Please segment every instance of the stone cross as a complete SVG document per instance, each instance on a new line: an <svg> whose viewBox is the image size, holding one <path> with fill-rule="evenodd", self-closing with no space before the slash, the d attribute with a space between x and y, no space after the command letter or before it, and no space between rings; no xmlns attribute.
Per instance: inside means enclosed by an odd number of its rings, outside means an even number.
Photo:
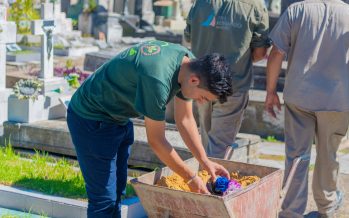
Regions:
<svg viewBox="0 0 349 218"><path fill-rule="evenodd" d="M6 19L6 14L7 10L5 6L0 6L0 90L4 90L6 87L6 43L16 43L16 24L13 22L7 22Z"/></svg>
<svg viewBox="0 0 349 218"><path fill-rule="evenodd" d="M55 28L55 23L53 17L53 3L42 3L41 6L41 20L34 20L31 24L32 34L37 35L41 35L41 70L38 78L46 79L50 79L54 76L53 67L53 35Z"/></svg>

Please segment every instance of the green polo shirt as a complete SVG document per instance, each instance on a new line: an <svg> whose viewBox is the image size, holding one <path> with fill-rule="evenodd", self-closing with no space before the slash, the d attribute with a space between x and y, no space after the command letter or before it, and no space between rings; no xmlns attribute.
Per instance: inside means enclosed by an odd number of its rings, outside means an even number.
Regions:
<svg viewBox="0 0 349 218"><path fill-rule="evenodd" d="M166 104L176 95L181 97L180 86L178 83L178 76L181 64L184 57L194 58L191 52L179 45L160 41L148 41L134 46L122 52L99 68L96 72L89 77L74 94L70 103L71 108L80 116L87 119L116 122L121 125L126 124L130 118L145 116L155 120L161 121L165 119L165 114Z"/></svg>
<svg viewBox="0 0 349 218"><path fill-rule="evenodd" d="M252 64L251 49L259 47L269 47L270 43L268 37L269 26L268 13L266 8L262 0L196 0L189 13L187 20L187 26L184 33L187 41L190 41L194 55L198 57L215 52L222 54L230 61L233 75L233 92L245 92L249 90L252 80Z"/></svg>

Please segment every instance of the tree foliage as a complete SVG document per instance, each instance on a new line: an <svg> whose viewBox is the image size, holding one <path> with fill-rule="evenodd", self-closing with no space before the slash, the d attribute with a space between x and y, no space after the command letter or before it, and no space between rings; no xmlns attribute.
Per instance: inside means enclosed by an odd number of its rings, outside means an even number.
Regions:
<svg viewBox="0 0 349 218"><path fill-rule="evenodd" d="M11 5L10 10L10 15L9 20L16 22L18 34L19 33L24 33L22 34L30 33L30 21L38 19L40 19L40 15L38 11L34 8L34 0L17 0Z"/></svg>

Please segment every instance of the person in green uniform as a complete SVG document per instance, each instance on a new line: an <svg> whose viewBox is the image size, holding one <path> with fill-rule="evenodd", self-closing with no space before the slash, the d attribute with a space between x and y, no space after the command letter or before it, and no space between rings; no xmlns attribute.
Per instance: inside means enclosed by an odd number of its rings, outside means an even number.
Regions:
<svg viewBox="0 0 349 218"><path fill-rule="evenodd" d="M133 125L129 118L144 116L145 124L148 141L155 154L170 168L185 179L192 191L200 193L209 193L204 183L182 160L165 137L165 111L167 103L174 97L175 117L176 125L185 143L204 169L210 173L213 179L218 175L230 178L229 174L224 167L208 159L201 142L196 123L193 116L191 99L200 102L212 101L217 99L221 102L226 101L227 97L232 94L230 69L224 57L218 54L207 55L196 60L192 53L182 46L161 41L149 41L132 47L122 52L101 67L85 81L72 97L68 110L67 121L85 182L88 198L88 217L120 217L120 203L127 181L127 162L129 155L129 147L133 142Z"/></svg>

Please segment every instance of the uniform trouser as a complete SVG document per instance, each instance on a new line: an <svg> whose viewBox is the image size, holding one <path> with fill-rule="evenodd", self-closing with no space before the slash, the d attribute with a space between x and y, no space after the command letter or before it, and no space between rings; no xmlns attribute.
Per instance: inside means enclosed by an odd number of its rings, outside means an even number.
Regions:
<svg viewBox="0 0 349 218"><path fill-rule="evenodd" d="M127 162L129 155L129 147L133 142L133 125L131 121L126 126L121 126L115 123L109 122L104 122L85 119L76 114L70 107L67 116L67 122L76 151L79 163L85 182L86 189L88 197L88 207L87 214L89 218L102 218L121 217L121 196L124 195L127 179Z"/></svg>
<svg viewBox="0 0 349 218"><path fill-rule="evenodd" d="M204 146L208 156L213 157L219 158L223 158L226 150L226 146L230 145L235 142L236 136L240 128L243 117L244 111L247 106L248 102L248 92L244 93L236 93L233 95L228 97L227 102L221 104L218 102L209 102L202 104L198 104L198 108L200 124L200 130L203 146Z"/></svg>
<svg viewBox="0 0 349 218"><path fill-rule="evenodd" d="M336 203L337 193L336 195L337 185L337 181L339 169L339 164L336 157L336 153L342 138L344 137L347 131L349 123L349 112L314 112L303 109L291 104L285 103L285 141L286 151L285 172L284 183L289 173L294 159L299 156L306 155L310 155L314 137L315 137L316 151L317 152L313 178L313 182L312 186L314 198L320 213L325 214L331 214ZM290 188L285 198L279 217L295 218L302 217L307 205L308 187L308 181L309 161L303 161L297 168L294 178L291 183Z"/></svg>

